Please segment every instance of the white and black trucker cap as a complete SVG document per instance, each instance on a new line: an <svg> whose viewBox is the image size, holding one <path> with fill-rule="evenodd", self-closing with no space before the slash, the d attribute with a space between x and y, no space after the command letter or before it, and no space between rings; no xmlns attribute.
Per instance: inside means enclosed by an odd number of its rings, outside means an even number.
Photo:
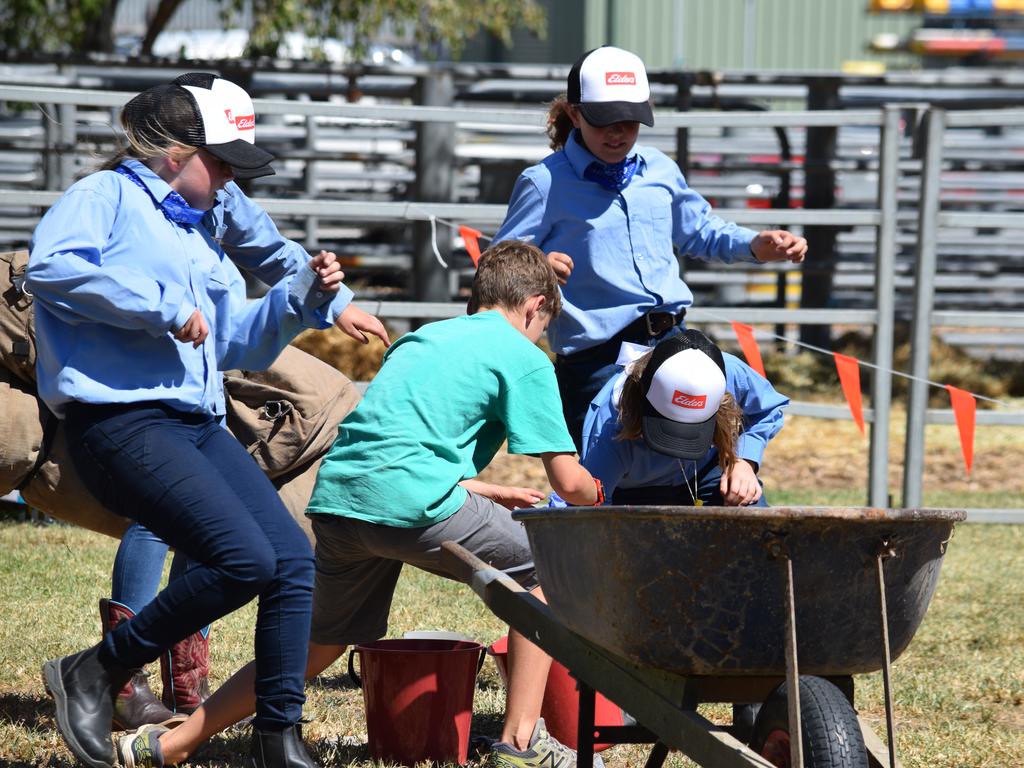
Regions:
<svg viewBox="0 0 1024 768"><path fill-rule="evenodd" d="M616 47L604 46L589 51L577 60L570 71L567 84L567 102L577 105L587 122L599 128L616 122L635 121L650 126L655 125L650 100L650 89L644 64L637 55Z"/></svg>

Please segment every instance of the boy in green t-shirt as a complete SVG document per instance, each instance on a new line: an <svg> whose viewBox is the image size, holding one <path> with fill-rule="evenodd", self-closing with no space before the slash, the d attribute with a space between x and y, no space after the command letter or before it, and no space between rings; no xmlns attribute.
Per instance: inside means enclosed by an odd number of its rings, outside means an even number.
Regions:
<svg viewBox="0 0 1024 768"><path fill-rule="evenodd" d="M557 278L540 249L519 241L507 241L484 251L474 280L469 315L426 325L394 342L361 402L339 427L338 437L323 461L307 511L316 537L316 576L307 679L320 673L341 656L347 646L385 636L392 595L404 563L450 578L440 559L440 543L453 539L542 599L524 527L511 519L510 509L537 504L546 495L538 490L485 483L475 479L507 439L509 453L539 455L552 488L571 505L593 505L603 500L599 484L579 463L563 417L553 365L536 344L561 306ZM551 658L517 632L509 629L509 679L504 729L491 754L491 763L506 768L574 768L575 753L548 735L539 716ZM216 730L244 717L253 700L251 664L239 672L181 726L158 737L164 763L180 762Z"/></svg>

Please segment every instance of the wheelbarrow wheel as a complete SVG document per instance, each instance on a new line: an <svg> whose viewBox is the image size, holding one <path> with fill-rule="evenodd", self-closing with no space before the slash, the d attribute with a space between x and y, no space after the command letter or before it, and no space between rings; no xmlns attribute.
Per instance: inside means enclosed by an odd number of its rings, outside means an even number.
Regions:
<svg viewBox="0 0 1024 768"><path fill-rule="evenodd" d="M856 713L848 700L836 686L822 678L811 676L800 676L800 700L804 766L808 768L869 768L867 752ZM754 726L751 748L778 768L790 768L790 738L788 716L788 698L786 685L782 684L770 694L758 713Z"/></svg>

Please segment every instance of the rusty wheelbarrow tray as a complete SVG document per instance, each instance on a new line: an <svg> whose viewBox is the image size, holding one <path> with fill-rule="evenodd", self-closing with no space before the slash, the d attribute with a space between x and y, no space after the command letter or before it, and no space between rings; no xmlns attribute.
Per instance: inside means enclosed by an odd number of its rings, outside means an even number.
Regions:
<svg viewBox="0 0 1024 768"><path fill-rule="evenodd" d="M962 511L841 508L604 507L522 510L513 515L525 523L550 609L456 546L448 554L461 561L467 580L495 613L534 640L573 672L581 683L580 759L583 765L595 732L582 721L589 687L597 688L633 715L664 744L682 751L704 766L803 765L799 673L817 674L838 684L850 702L850 716L858 724L852 708L852 674L884 670L889 748L860 720L859 725L870 764L896 766L888 663L906 648L923 617L936 585L940 565L955 522L965 518ZM701 701L764 702L777 708L779 683L788 697L789 728L785 740L787 759L768 761L694 712Z"/></svg>

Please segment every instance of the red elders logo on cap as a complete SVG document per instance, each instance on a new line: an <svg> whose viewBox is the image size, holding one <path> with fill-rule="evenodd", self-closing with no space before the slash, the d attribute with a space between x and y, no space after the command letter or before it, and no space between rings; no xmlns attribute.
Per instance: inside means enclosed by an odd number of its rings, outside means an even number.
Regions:
<svg viewBox="0 0 1024 768"><path fill-rule="evenodd" d="M707 400L707 395L691 395L675 390L672 399L673 404L682 408L699 410L705 408Z"/></svg>
<svg viewBox="0 0 1024 768"><path fill-rule="evenodd" d="M235 125L238 130L253 130L255 127L255 115L250 115L240 116L235 119Z"/></svg>
<svg viewBox="0 0 1024 768"><path fill-rule="evenodd" d="M634 72L606 72L606 85L636 85L636 77Z"/></svg>

